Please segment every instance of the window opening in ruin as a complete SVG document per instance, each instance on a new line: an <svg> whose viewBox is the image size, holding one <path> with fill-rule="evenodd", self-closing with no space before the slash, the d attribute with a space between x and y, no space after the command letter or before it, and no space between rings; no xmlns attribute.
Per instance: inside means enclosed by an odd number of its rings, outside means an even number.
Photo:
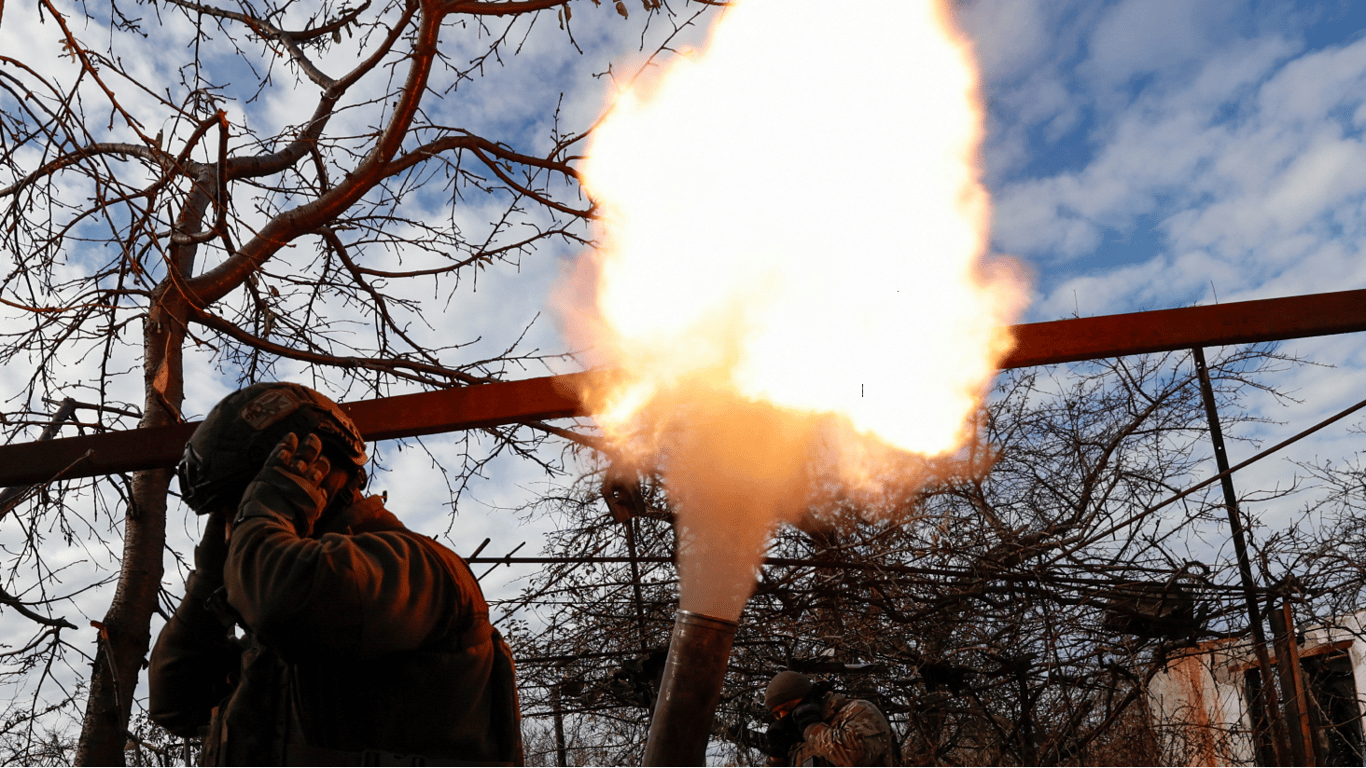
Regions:
<svg viewBox="0 0 1366 768"><path fill-rule="evenodd" d="M1366 743L1361 722L1362 712L1350 653L1344 648L1334 648L1327 652L1312 650L1301 656L1300 662L1311 703L1310 716L1315 738L1316 764L1323 766L1360 766L1366 763ZM1265 728L1264 713L1254 711L1251 716L1257 721L1252 731L1256 736L1256 765L1268 766L1276 764L1269 728ZM1244 672L1244 691L1247 701L1253 701L1258 677L1254 668Z"/></svg>
<svg viewBox="0 0 1366 768"><path fill-rule="evenodd" d="M1311 711L1316 733L1316 750L1319 754L1321 766L1363 766L1363 736L1361 722L1361 712L1351 658L1347 650L1339 650L1331 653L1301 658L1301 666L1315 705Z"/></svg>

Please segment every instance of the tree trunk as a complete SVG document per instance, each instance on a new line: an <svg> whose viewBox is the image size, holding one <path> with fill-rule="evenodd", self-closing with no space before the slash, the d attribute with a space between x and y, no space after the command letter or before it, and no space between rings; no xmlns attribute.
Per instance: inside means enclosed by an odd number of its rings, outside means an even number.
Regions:
<svg viewBox="0 0 1366 768"><path fill-rule="evenodd" d="M99 630L85 717L75 760L75 765L123 765L133 697L150 644L150 624L161 585L165 539L166 501L172 470L154 469L134 473L131 503L125 514L123 558L115 595ZM186 315L183 300L163 282L154 295L144 334L145 407L141 427L163 426L180 422L179 410L183 397L182 348Z"/></svg>

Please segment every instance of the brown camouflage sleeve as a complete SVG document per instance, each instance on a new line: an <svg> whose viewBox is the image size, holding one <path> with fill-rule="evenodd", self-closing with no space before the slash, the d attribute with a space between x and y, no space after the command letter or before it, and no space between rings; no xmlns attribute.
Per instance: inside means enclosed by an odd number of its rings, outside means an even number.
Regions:
<svg viewBox="0 0 1366 768"><path fill-rule="evenodd" d="M299 537L287 516L261 515L240 521L233 533L225 572L228 600L254 632L285 655L334 655L341 658L373 658L387 653L418 648L436 633L445 631L449 623L462 621L476 609L473 595L463 594L440 558L413 533L402 529L352 535L329 533L317 539Z"/></svg>
<svg viewBox="0 0 1366 768"><path fill-rule="evenodd" d="M822 757L837 766L862 766L885 764L884 754L890 741L890 730L885 718L871 703L861 700L851 700L836 713L830 724L818 723L808 726L804 733L805 744L808 750Z"/></svg>
<svg viewBox="0 0 1366 768"><path fill-rule="evenodd" d="M239 670L240 647L205 604L210 592L193 573L187 581L186 597L158 636L149 661L149 715L152 720L174 734L184 737L195 736L199 728L208 724L212 708L220 703L233 688L229 678Z"/></svg>

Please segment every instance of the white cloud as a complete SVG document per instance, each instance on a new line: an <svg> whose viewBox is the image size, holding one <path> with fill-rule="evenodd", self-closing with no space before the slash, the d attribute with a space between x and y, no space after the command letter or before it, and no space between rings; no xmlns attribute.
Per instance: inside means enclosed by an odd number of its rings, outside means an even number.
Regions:
<svg viewBox="0 0 1366 768"><path fill-rule="evenodd" d="M1097 91L1113 94L1133 78L1180 69L1207 56L1210 48L1212 31L1226 24L1237 9L1230 3L1195 3L1184 0L1127 0L1110 7L1096 26L1087 43L1089 58L1078 68L1083 74L1095 80Z"/></svg>
<svg viewBox="0 0 1366 768"><path fill-rule="evenodd" d="M1163 295L1167 306L1184 303L1208 293L1200 285L1214 279L1225 293L1256 291L1270 282L1273 294L1337 289L1359 284L1361 273L1354 265L1366 188L1366 154L1356 122L1366 91L1366 40L1291 57L1296 45L1277 32L1258 39L1235 40L1189 62L1190 77L1139 90L1134 98L1094 97L1098 116L1091 133L1095 149L1080 167L998 185L994 222L997 247L1044 264L1058 295L1046 298L1035 312L1104 304L1111 312L1136 309ZM1157 235L1168 253L1160 269L1126 270L1101 277L1105 254L1097 252L1108 232L1125 235L1155 216L1160 223ZM1139 71L1149 65L1133 59L1137 54L1114 53L1104 72ZM1116 33L1103 31L1132 11L1123 6L1098 27L1097 40ZM1036 144L996 142L1008 148L1005 164L1017 163L1020 147ZM1072 292L1095 291L1095 297L1075 300ZM1092 97L1073 88L1071 96L1084 102ZM1068 278L1067 272L1079 266L1085 274ZM1026 109L1022 124L1034 118ZM1136 40L1149 33L1137 28Z"/></svg>
<svg viewBox="0 0 1366 768"><path fill-rule="evenodd" d="M1366 262L1360 251L1366 212L1366 150L1359 135L1366 121L1366 40L1304 54L1290 34L1266 25L1245 38L1230 20L1232 4L1158 0L1062 5L1034 0L983 0L967 5L959 18L974 39L993 110L986 169L997 188L995 223L998 246L1033 259L1048 286L1033 309L1034 320L1157 308L1189 303L1295 294L1366 286ZM590 78L613 59L618 75L640 60L638 26L618 19L611 7L577 3L572 29L585 54L574 53L548 13L528 37L514 67L490 62L482 77L429 104L431 119L518 142L514 148L542 153L549 147L549 116L563 91L562 129L588 125L608 100L611 80ZM444 483L422 450L382 448L391 471L377 477L376 488L392 490L390 505L417 530L440 535L455 514L452 541L466 555L486 536L494 539L484 554L503 554L525 538L527 555L538 548L542 529L521 527L506 511L541 491L542 471L528 462L499 459L459 510L450 511ZM556 246L517 266L497 265L457 292L448 310L439 299L423 309L435 332L414 328L426 343L448 344L481 336L488 340L455 363L502 345L541 307L569 249ZM1248 429L1267 442L1287 436L1353 399L1366 362L1366 343L1352 337L1286 343L1286 348L1342 366L1336 369L1299 368L1271 379L1305 399L1305 405L1283 407L1254 397L1252 409L1288 423ZM55 24L38 25L30 3L9 3L0 40L8 56L48 62L50 77L69 77L74 66L57 52ZM314 97L312 86L288 87L288 74L277 70L273 94L253 107L241 95L234 109L262 133L302 120ZM1093 258L1108 234L1144 227L1149 216L1160 221L1161 248L1117 268ZM210 369L208 349L187 352L187 414L203 415L233 384ZM173 64L185 51L171 46L132 64L143 82L175 82ZM141 402L136 344L120 353L117 365L135 372L119 379L113 396ZM185 553L197 538L198 520L173 507L170 516L171 545ZM432 267L434 256L413 252L373 254L370 266ZM1356 439L1339 430L1303 450L1333 457L1355 450ZM372 124L380 103L340 114L334 127L360 134ZM459 37L471 30L446 29L444 38L456 64L468 62L481 42ZM473 232L497 215L492 205L462 205L455 213ZM553 317L545 315L529 345L555 351L562 344ZM429 448L450 465L460 464L458 436L427 439ZM98 619L111 594L106 588L81 597L79 612ZM328 72L342 72L354 50L348 42L319 60ZM73 381L93 381L97 360L63 360ZM1247 487L1283 482L1288 470L1278 465L1246 480ZM394 291L431 302L432 283L420 281ZM490 598L510 595L505 568L489 578ZM7 369L0 381L7 396L24 384L20 373ZM353 104L380 97L383 87L366 85L350 96ZM683 35L678 45L699 44L707 32L700 26ZM425 213L446 215L445 202L434 193ZM168 567L166 584L178 592L180 574ZM106 32L91 25L80 33L89 42ZM285 362L280 374L296 378L299 364ZM136 106L155 116L168 111L143 102ZM73 583L96 579L94 569L73 576ZM209 59L217 67L229 60L217 49ZM1063 148L1070 150L1062 160L1042 155ZM651 41L669 31L656 23Z"/></svg>
<svg viewBox="0 0 1366 768"><path fill-rule="evenodd" d="M1366 264L1360 246L1366 225L1366 153L1361 134L1366 117L1366 39L1306 52L1292 30L1265 18L1216 30L1222 9L1210 4L1133 2L1110 6L1092 28L1054 33L1058 60L1044 55L988 58L988 88L995 109L987 162L996 193L995 240L1002 250L1024 255L1038 266L1043 284L1030 318L1040 320L1292 295L1366 287ZM1366 339L1356 335L1285 341L1281 350L1338 367L1298 367L1265 376L1262 382L1291 392L1302 403L1282 403L1261 394L1248 397L1247 413L1279 423L1242 425L1236 432L1260 441L1259 447L1233 443L1234 462L1286 438L1360 398L1356 382L1366 370ZM1341 423L1242 473L1236 478L1239 490L1289 488L1300 473L1288 459L1339 458L1359 451L1358 438ZM1283 524L1314 498L1312 489L1286 500L1254 504L1248 510L1273 529ZM1108 238L1151 229L1157 246L1147 253L1131 252L1118 264L1101 248ZM1085 114L1085 138L1057 145L1046 124L1069 114ZM1072 34L1082 34L1089 56L1075 71L1055 63L1080 49L1066 49ZM1007 72L1000 61L1029 62Z"/></svg>
<svg viewBox="0 0 1366 768"><path fill-rule="evenodd" d="M993 2L974 2L962 9L957 18L962 28L973 40L977 58L984 75L989 78L1008 78L1011 73L1036 66L1047 58L1053 42L1053 24L1048 7L1037 0L1000 0Z"/></svg>

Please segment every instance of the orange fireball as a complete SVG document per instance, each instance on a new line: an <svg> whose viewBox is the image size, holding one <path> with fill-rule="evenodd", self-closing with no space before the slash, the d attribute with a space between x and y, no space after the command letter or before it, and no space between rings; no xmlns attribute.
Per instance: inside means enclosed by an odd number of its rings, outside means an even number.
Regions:
<svg viewBox="0 0 1366 768"><path fill-rule="evenodd" d="M593 307L573 322L612 374L585 394L601 427L623 449L661 466L689 533L685 546L718 558L716 536L748 549L731 580L747 583L772 523L803 505L805 468L816 443L832 434L858 435L836 459L853 477L867 476L868 442L927 456L952 452L969 437L966 427L1010 341L1006 329L1023 305L1024 287L1005 270L985 270L990 205L976 163L983 122L970 49L953 29L942 3L925 0L855 0L835 5L815 0L740 0L724 11L703 51L673 60L643 92L622 92L591 142L581 175L602 213ZM689 566L684 562L684 608L689 607ZM739 614L733 598L723 610Z"/></svg>

